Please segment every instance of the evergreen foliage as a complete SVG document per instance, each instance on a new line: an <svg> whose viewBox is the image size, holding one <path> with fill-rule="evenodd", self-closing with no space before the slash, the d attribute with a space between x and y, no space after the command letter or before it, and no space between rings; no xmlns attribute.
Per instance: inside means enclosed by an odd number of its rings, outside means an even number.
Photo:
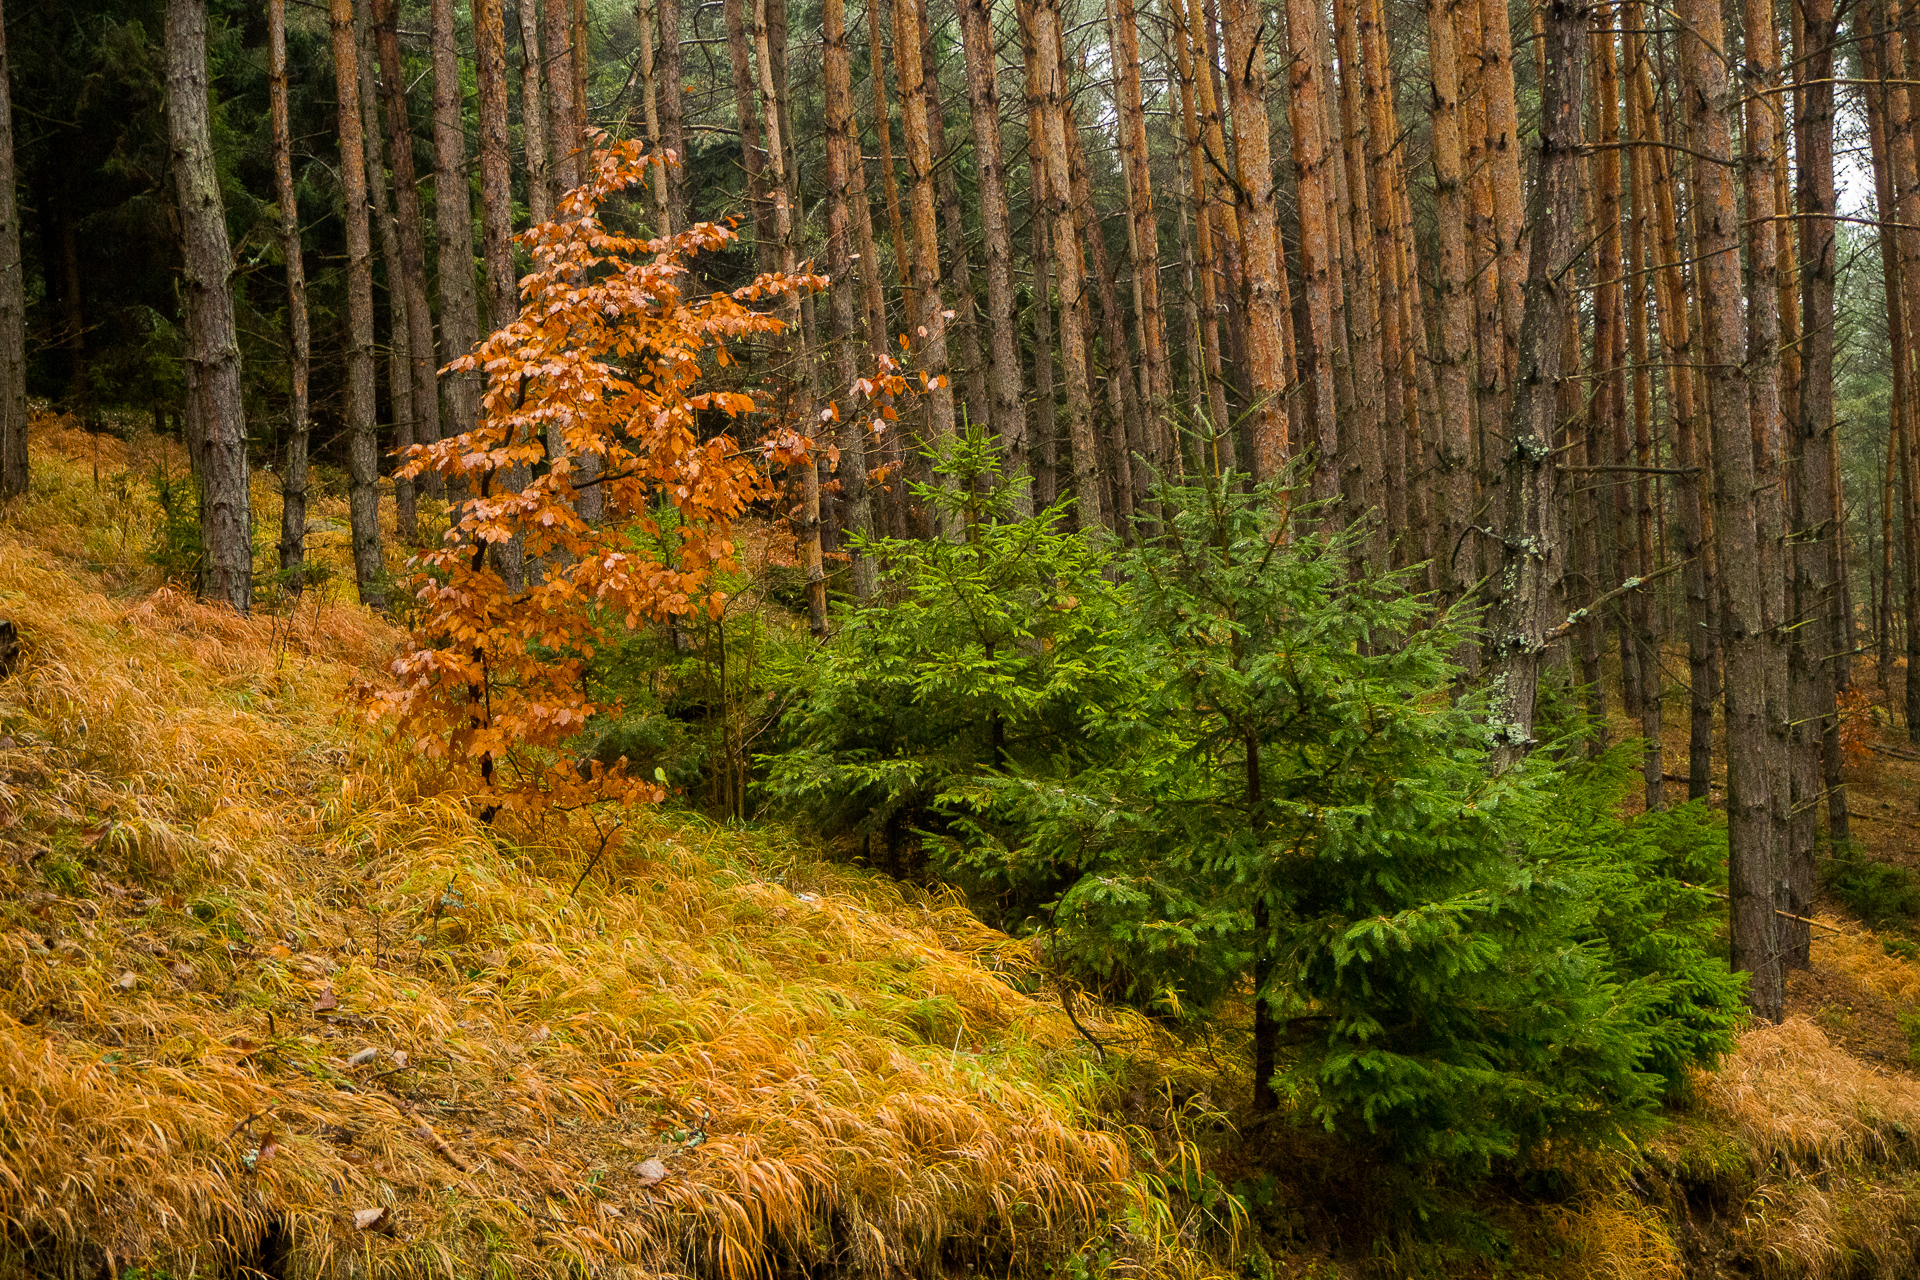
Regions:
<svg viewBox="0 0 1920 1280"><path fill-rule="evenodd" d="M1169 1018L1243 1018L1252 980L1282 1030L1277 1086L1298 1115L1407 1159L1486 1162L1561 1136L1591 1141L1648 1121L1688 1068L1726 1049L1741 989L1715 952L1709 892L1725 856L1722 830L1697 806L1627 822L1613 816L1629 778L1622 758L1564 769L1544 757L1495 775L1478 706L1449 698L1458 639L1400 579L1353 583L1345 538L1298 532L1277 486L1243 491L1232 478L1162 493L1163 531L1109 562L1049 519L970 524L967 543L919 545L892 566L900 601L853 615L794 722L795 746L772 762L772 789L831 824L868 812L918 820L944 871L1045 937L1053 961ZM964 482L952 501L979 504Z"/></svg>

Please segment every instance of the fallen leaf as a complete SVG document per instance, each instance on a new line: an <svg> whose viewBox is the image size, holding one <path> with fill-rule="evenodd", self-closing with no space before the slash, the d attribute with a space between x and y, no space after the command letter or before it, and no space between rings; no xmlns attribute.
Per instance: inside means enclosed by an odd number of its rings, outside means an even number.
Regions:
<svg viewBox="0 0 1920 1280"><path fill-rule="evenodd" d="M395 1067L401 1069L408 1067L410 1059L409 1054L403 1050L396 1050L391 1055Z"/></svg>
<svg viewBox="0 0 1920 1280"><path fill-rule="evenodd" d="M634 1171L638 1185L644 1188L652 1186L664 1180L668 1176L669 1170L659 1159L648 1159L636 1165Z"/></svg>
<svg viewBox="0 0 1920 1280"><path fill-rule="evenodd" d="M314 1012L322 1012L334 1010L339 1007L339 1001L331 986L326 986L314 1004Z"/></svg>
<svg viewBox="0 0 1920 1280"><path fill-rule="evenodd" d="M350 1068L364 1065L372 1061L377 1055L378 1050L373 1047L365 1047L347 1059L347 1064Z"/></svg>
<svg viewBox="0 0 1920 1280"><path fill-rule="evenodd" d="M281 944L277 944L267 949L267 956L277 959L289 958L293 954L291 948Z"/></svg>
<svg viewBox="0 0 1920 1280"><path fill-rule="evenodd" d="M114 985L123 992L131 992L137 988L139 981L137 974L132 971L126 971L119 978Z"/></svg>
<svg viewBox="0 0 1920 1280"><path fill-rule="evenodd" d="M175 961L168 966L170 973L179 981L184 984L191 983L196 977L195 970L189 965L183 962Z"/></svg>
<svg viewBox="0 0 1920 1280"><path fill-rule="evenodd" d="M384 1207L356 1210L353 1215L355 1228L359 1230L386 1229L390 1228L391 1222L389 1209Z"/></svg>

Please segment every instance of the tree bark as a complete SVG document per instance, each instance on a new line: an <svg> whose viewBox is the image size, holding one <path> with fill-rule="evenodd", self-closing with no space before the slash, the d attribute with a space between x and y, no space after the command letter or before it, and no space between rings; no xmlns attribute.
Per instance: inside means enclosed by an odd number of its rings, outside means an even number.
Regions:
<svg viewBox="0 0 1920 1280"><path fill-rule="evenodd" d="M1332 176L1327 167L1332 157L1313 38L1317 9L1316 0L1286 0L1288 57L1290 62L1288 112L1292 131L1298 217L1301 286L1308 323L1306 366L1306 408L1302 433L1311 436L1313 463L1312 498L1330 504L1338 493L1338 431L1336 414L1334 305L1337 233L1327 218ZM1236 130L1243 119L1236 102ZM1242 182L1251 181L1243 161Z"/></svg>
<svg viewBox="0 0 1920 1280"><path fill-rule="evenodd" d="M26 494L29 486L29 454L26 382L24 269L16 195L18 179L15 160L11 100L11 65L5 37L4 17L0 17L0 499ZM304 334L304 298L295 305ZM284 102L284 51L280 83ZM284 117L284 105L276 120Z"/></svg>
<svg viewBox="0 0 1920 1280"><path fill-rule="evenodd" d="M1445 600L1459 600L1472 580L1473 549L1466 545L1474 500L1471 464L1472 401L1469 372L1472 355L1472 298L1467 246L1468 196L1460 105L1462 80L1455 0L1428 0L1429 60L1432 79L1432 145L1436 189L1435 298L1437 313L1435 364L1439 416L1435 426L1439 474L1435 488L1435 585Z"/></svg>
<svg viewBox="0 0 1920 1280"><path fill-rule="evenodd" d="M1493 603L1490 636L1493 701L1489 711L1494 767L1501 771L1521 761L1532 747L1539 675L1548 647L1549 614L1562 556L1555 454L1559 384L1570 353L1565 350L1566 316L1572 296L1572 266L1580 251L1579 165L1586 32L1583 10L1571 0L1551 0L1546 13L1547 74L1544 79L1539 161L1530 220L1533 227L1510 441L1503 463L1502 573Z"/></svg>
<svg viewBox="0 0 1920 1280"><path fill-rule="evenodd" d="M836 396L845 397L845 412L836 403L834 411L839 428L837 475L845 526L862 539L874 534L871 499L867 486L866 427L868 415L853 397L853 386L859 375L862 331L856 320L849 199L865 200L864 183L859 180L860 154L852 100L850 59L842 0L822 0L827 207L826 268L833 285L829 298L829 315L837 374ZM846 546L851 594L859 602L871 600L876 586L875 563L857 544ZM860 264L862 276L870 274L876 265L863 256Z"/></svg>
<svg viewBox="0 0 1920 1280"><path fill-rule="evenodd" d="M1372 149L1371 125L1364 100L1363 75L1359 70L1361 37L1358 0L1335 0L1335 50L1338 57L1346 199L1345 213L1355 269L1348 279L1348 315L1354 364L1355 410L1340 439L1351 477L1343 486L1351 518L1368 522L1361 576L1370 576L1388 568L1388 540L1399 529L1382 520L1386 497L1384 443L1385 397L1398 390L1397 369L1389 390L1381 344L1379 250L1375 240L1370 153Z"/></svg>
<svg viewBox="0 0 1920 1280"><path fill-rule="evenodd" d="M660 98L660 144L677 163L667 163L661 173L666 205L666 231L682 231L692 224L683 165L687 159L685 136L685 98L682 67L681 34L681 0L656 0L659 26L659 78L663 88Z"/></svg>
<svg viewBox="0 0 1920 1280"><path fill-rule="evenodd" d="M912 336L919 371L929 379L927 446L941 454L949 448L955 432L955 399L948 363L947 338L947 309L942 295L936 210L935 156L928 112L937 110L937 103L930 105L915 0L893 0L894 49L900 88L903 141L906 153L913 241L908 265L917 312Z"/></svg>
<svg viewBox="0 0 1920 1280"><path fill-rule="evenodd" d="M748 195L754 226L757 262L762 273L771 270L775 244L772 209L769 201L765 171L767 159L760 117L754 98L754 78L749 51L752 39L746 28L743 0L724 0L723 7L734 99L741 140L743 165L747 177Z"/></svg>
<svg viewBox="0 0 1920 1280"><path fill-rule="evenodd" d="M1159 285L1160 257L1142 84L1139 32L1135 0L1111 0L1119 83L1117 87L1122 143L1126 165L1130 260L1143 389L1143 425L1150 468L1164 475L1172 470L1173 452L1165 417L1170 394L1169 377Z"/></svg>
<svg viewBox="0 0 1920 1280"><path fill-rule="evenodd" d="M472 198L468 181L462 103L462 89L454 27L454 0L433 0L430 6L436 169L437 264L441 312L440 325L445 357L451 361L467 355L480 340L474 264ZM477 425L482 374L472 371L446 374L447 421L445 434L466 434ZM581 516L591 519L598 515L600 490L596 487L581 495ZM469 486L465 481L447 486L451 492L464 496Z"/></svg>
<svg viewBox="0 0 1920 1280"><path fill-rule="evenodd" d="M1285 399L1289 383L1287 350L1283 335L1283 315L1287 308L1284 264L1279 257L1278 193L1273 176L1270 127L1267 113L1265 51L1260 39L1261 21L1255 0L1225 0L1224 15L1228 91L1233 118L1236 169L1235 198L1246 292L1246 367L1251 393L1252 452L1248 461L1256 481L1279 477L1294 451Z"/></svg>
<svg viewBox="0 0 1920 1280"><path fill-rule="evenodd" d="M548 159L551 207L558 216L560 197L583 182L582 160L584 121L575 113L574 72L576 58L568 0L538 0L544 7L543 60L547 93L547 119L551 140Z"/></svg>
<svg viewBox="0 0 1920 1280"><path fill-rule="evenodd" d="M1013 293L1011 227L1002 139L990 0L958 0L971 124L979 181L979 194L987 286L990 391L985 425L999 437L1007 484L1017 515L1031 515L1033 501Z"/></svg>
<svg viewBox="0 0 1920 1280"><path fill-rule="evenodd" d="M1750 975L1749 999L1758 1016L1777 1022L1782 1015L1784 991L1778 916L1781 867L1773 829L1767 691L1767 651L1760 574L1762 554L1752 443L1752 393L1745 371L1741 316L1740 223L1732 172L1730 85L1720 51L1726 47L1718 0L1682 0L1677 14L1684 26L1679 62L1693 157L1693 182L1698 218L1695 249L1712 434L1715 524L1724 670L1732 966Z"/></svg>
<svg viewBox="0 0 1920 1280"><path fill-rule="evenodd" d="M1834 400L1834 290L1837 267L1835 208L1833 68L1837 28L1833 0L1796 0L1804 44L1794 50L1799 82L1795 100L1796 211L1801 239L1800 268L1801 381L1796 429L1802 517L1796 540L1796 594L1802 615L1812 621L1813 637L1803 642L1814 655L1805 665L1809 714L1818 717L1823 786L1826 792L1830 840L1837 843L1849 838L1849 812L1842 771L1834 672L1852 646L1840 583L1845 544L1836 495Z"/></svg>
<svg viewBox="0 0 1920 1280"><path fill-rule="evenodd" d="M304 263L291 158L291 138L287 82L285 0L268 0L269 81L272 146L282 249L287 281L289 330L289 377L288 438L282 477L282 514L279 548L280 567L287 589L297 595L304 583L306 496L308 467L310 330L306 302ZM0 220L9 222L12 190L10 134L0 140ZM0 289L18 276L0 261ZM6 92L4 45L0 43L0 95ZM5 97L0 97L0 128L6 128ZM0 254L5 254L4 229L0 229ZM0 297L0 317L4 316L4 299Z"/></svg>
<svg viewBox="0 0 1920 1280"><path fill-rule="evenodd" d="M394 454L403 457L414 441L414 395L411 382L413 366L404 283L406 266L386 184L387 164L378 107L380 97L374 65L372 8L365 0L354 0L355 23L360 27L357 54L364 141L372 222L378 233L379 250L386 267L389 320L388 371ZM397 530L413 531L417 519L416 481L396 475L393 481Z"/></svg>
<svg viewBox="0 0 1920 1280"><path fill-rule="evenodd" d="M1190 24L1188 0L1167 0L1176 27L1171 36L1175 49L1190 192L1194 215L1193 237L1199 316L1198 332L1188 339L1199 344L1204 388L1199 446L1205 455L1203 468L1215 475L1232 469L1236 462L1225 393L1219 320L1220 304L1215 242L1217 212L1197 106L1199 81L1207 78L1204 74L1196 78L1196 58L1204 56L1204 42L1197 40Z"/></svg>
<svg viewBox="0 0 1920 1280"><path fill-rule="evenodd" d="M230 290L231 254L211 135L205 0L169 0L166 12L166 113L182 239L189 435L198 481L203 559L198 587L203 596L230 604L239 614L251 611L251 529L246 427L240 380L240 353ZM347 61L345 95L354 88L353 62Z"/></svg>
<svg viewBox="0 0 1920 1280"><path fill-rule="evenodd" d="M1668 388L1674 426L1673 464L1676 469L1675 498L1679 526L1689 670L1689 800L1706 798L1710 792L1713 721L1713 616L1707 561L1709 551L1702 497L1703 452L1699 444L1700 407L1695 393L1693 328L1680 264L1684 261L1674 197L1675 177L1670 152L1663 144L1651 62L1644 58L1630 66L1638 108L1641 148L1650 167L1655 250L1660 265L1654 274L1654 301L1668 375Z"/></svg>
<svg viewBox="0 0 1920 1280"><path fill-rule="evenodd" d="M540 225L553 219L552 173L550 169L544 62L540 47L540 0L516 0L521 41L521 106L527 170L527 196L531 224ZM662 0L663 6L676 0Z"/></svg>
<svg viewBox="0 0 1920 1280"><path fill-rule="evenodd" d="M387 599L378 517L378 460L375 433L376 398L371 253L362 109L352 0L330 0L329 10L341 132L341 170L348 265L348 347L346 353L349 433L350 521L356 578L361 604L384 611Z"/></svg>
<svg viewBox="0 0 1920 1280"><path fill-rule="evenodd" d="M441 421L434 327L427 286L425 233L414 163L414 142L406 94L407 76L397 37L395 0L372 0L375 41L380 63L390 166L392 170L394 207L400 240L399 288L407 327L412 392L413 438L395 440L396 453L414 444L431 445L441 438ZM412 483L403 481L404 508L397 512L398 536L405 541L415 535ZM424 474L420 486L432 497L444 496L444 484L436 471Z"/></svg>
<svg viewBox="0 0 1920 1280"><path fill-rule="evenodd" d="M1039 104L1045 193L1050 237L1050 261L1056 266L1059 287L1060 351L1068 408L1077 527L1090 531L1106 526L1107 507L1092 414L1091 392L1082 315L1083 269L1072 205L1072 189L1067 130L1074 127L1065 98L1065 70L1060 58L1060 0L1020 0L1021 20L1026 46L1029 99Z"/></svg>

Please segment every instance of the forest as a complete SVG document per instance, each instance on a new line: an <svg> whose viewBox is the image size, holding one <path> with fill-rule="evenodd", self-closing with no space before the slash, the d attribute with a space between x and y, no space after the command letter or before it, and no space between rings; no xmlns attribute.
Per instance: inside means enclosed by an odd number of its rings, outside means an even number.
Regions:
<svg viewBox="0 0 1920 1280"><path fill-rule="evenodd" d="M428 0L6 0L0 12L0 1274L105 1278L617 1275L716 1280L955 1278L1898 1277L1920 1260L1920 94L1920 6L1881 0Z"/></svg>

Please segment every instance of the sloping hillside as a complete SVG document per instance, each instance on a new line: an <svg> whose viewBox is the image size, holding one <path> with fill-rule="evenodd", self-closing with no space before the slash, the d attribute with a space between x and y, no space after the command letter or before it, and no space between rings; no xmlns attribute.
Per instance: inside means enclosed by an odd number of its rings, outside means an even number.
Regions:
<svg viewBox="0 0 1920 1280"><path fill-rule="evenodd" d="M1074 1276L1898 1276L1920 1255L1920 1097L1904 1061L1859 1039L1869 996L1889 1026L1920 1008L1920 966L1860 927L1830 918L1787 1026L1754 1030L1654 1141L1599 1154L1554 1154L1540 1175L1441 1187L1354 1160L1342 1139L1287 1125L1234 1128L1245 1087L1232 1041L1183 1045L1143 1022L1077 1001L1077 1027L1026 947L984 927L961 906L840 865L776 829L730 829L666 809L610 833L582 816L522 832L481 825L451 779L392 753L344 695L354 680L375 680L399 633L326 590L285 614L242 620L162 586L145 555L162 531L150 475L159 450L45 424L37 435L34 496L0 514L0 614L21 626L24 648L0 687L0 1274L345 1276L619 1274L713 1277L1009 1274ZM316 503L319 557L344 562L343 500ZM271 476L259 477L257 519L273 527Z"/></svg>
<svg viewBox="0 0 1920 1280"><path fill-rule="evenodd" d="M117 441L96 492L86 442L42 436L72 450L0 528L0 614L19 621L25 648L0 693L0 1224L15 1266L188 1270L240 1261L277 1274L463 1274L612 1266L734 1277L823 1264L863 1274L1033 1266L1103 1234L1141 1194L1126 1138L1093 1110L1093 1051L1040 989L1026 952L955 905L827 864L794 843L681 818L649 818L605 838L583 818L525 833L488 830L463 805L456 780L419 774L356 722L341 694L389 653L398 634L341 601L310 597L287 617L241 620L165 589L112 599L119 534L147 503ZM1166 1249L1142 1236L1139 1257L1164 1262Z"/></svg>

